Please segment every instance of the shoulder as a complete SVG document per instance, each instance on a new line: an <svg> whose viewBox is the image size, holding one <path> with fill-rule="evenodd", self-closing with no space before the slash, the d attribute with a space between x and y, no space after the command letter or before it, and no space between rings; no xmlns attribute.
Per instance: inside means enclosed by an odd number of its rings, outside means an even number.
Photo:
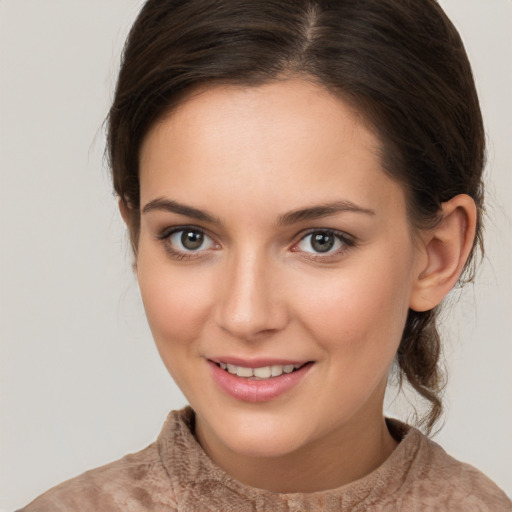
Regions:
<svg viewBox="0 0 512 512"><path fill-rule="evenodd" d="M140 512L149 510L170 511L176 510L172 488L167 473L160 460L157 443L153 443L142 451L128 455L119 460L87 472L63 483L51 489L17 512L119 512L123 511Z"/></svg>
<svg viewBox="0 0 512 512"><path fill-rule="evenodd" d="M501 512L512 511L512 502L496 484L479 470L469 464L459 461L447 454L442 447L413 428L407 437L411 435L417 439L418 447L415 458L411 466L403 488L405 494L409 496L412 502L426 506L438 507L443 506L445 510L486 511Z"/></svg>

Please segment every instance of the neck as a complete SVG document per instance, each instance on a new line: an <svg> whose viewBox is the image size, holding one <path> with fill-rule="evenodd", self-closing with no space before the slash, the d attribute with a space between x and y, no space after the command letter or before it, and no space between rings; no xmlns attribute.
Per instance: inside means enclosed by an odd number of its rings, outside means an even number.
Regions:
<svg viewBox="0 0 512 512"><path fill-rule="evenodd" d="M199 442L210 457L227 473L242 483L254 487L280 493L291 493L295 492L308 493L337 488L364 477L382 464L389 456L397 445L387 428L382 412L378 416L371 418L365 417L344 426L329 435L310 443L291 453L275 457L256 457L240 455L214 443L215 450L199 428L196 432Z"/></svg>

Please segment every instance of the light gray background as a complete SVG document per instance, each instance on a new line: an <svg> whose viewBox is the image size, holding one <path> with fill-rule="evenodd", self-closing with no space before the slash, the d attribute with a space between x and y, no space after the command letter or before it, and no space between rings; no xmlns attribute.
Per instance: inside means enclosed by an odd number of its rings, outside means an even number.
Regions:
<svg viewBox="0 0 512 512"><path fill-rule="evenodd" d="M144 319L136 284L131 272L129 249L102 157L104 142L102 124L112 93L121 45L141 3L134 0L0 0L0 146L0 345L0 511L19 507L60 481L144 447L155 438L168 411L186 403L161 364ZM489 217L487 221L487 255L476 286L466 289L459 304L445 315L450 376L445 427L436 439L449 453L480 468L511 495L512 489L512 350L510 321L512 312L511 237L512 159L512 2L508 0L442 0L442 4L462 33L475 70L489 137ZM400 403L389 407L404 419Z"/></svg>

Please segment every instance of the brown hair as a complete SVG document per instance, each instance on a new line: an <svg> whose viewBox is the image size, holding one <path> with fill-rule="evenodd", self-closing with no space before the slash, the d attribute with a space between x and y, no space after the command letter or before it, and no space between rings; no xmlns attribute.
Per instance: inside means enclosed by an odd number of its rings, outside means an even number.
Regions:
<svg viewBox="0 0 512 512"><path fill-rule="evenodd" d="M142 9L132 28L125 46L114 100L108 118L108 153L115 190L131 215L129 226L133 249L136 253L140 226L138 160L141 142L155 122L171 111L195 88L204 84L233 83L252 86L298 74L315 81L354 105L377 132L383 145L382 161L385 171L405 187L411 221L417 227L429 226L437 222L441 203L460 193L468 194L475 200L478 210L477 237L465 270L472 276L475 246L482 247L481 222L483 203L482 171L484 166L485 142L482 119L471 69L459 34L435 0L148 0ZM440 370L440 340L436 325L437 308L424 313L410 310L396 358L400 386L404 378L431 406L421 423L429 433L442 411L443 374Z"/></svg>

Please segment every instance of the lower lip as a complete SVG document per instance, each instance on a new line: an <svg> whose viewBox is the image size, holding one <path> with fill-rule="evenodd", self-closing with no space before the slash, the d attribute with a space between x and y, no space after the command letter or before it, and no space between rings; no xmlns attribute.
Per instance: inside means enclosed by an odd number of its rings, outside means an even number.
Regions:
<svg viewBox="0 0 512 512"><path fill-rule="evenodd" d="M291 373L278 376L263 380L252 380L248 378L239 377L224 370L215 363L208 361L212 374L214 380L223 391L234 398L247 402L265 402L277 398L293 388L306 376L313 364L314 363L307 363L299 369Z"/></svg>

